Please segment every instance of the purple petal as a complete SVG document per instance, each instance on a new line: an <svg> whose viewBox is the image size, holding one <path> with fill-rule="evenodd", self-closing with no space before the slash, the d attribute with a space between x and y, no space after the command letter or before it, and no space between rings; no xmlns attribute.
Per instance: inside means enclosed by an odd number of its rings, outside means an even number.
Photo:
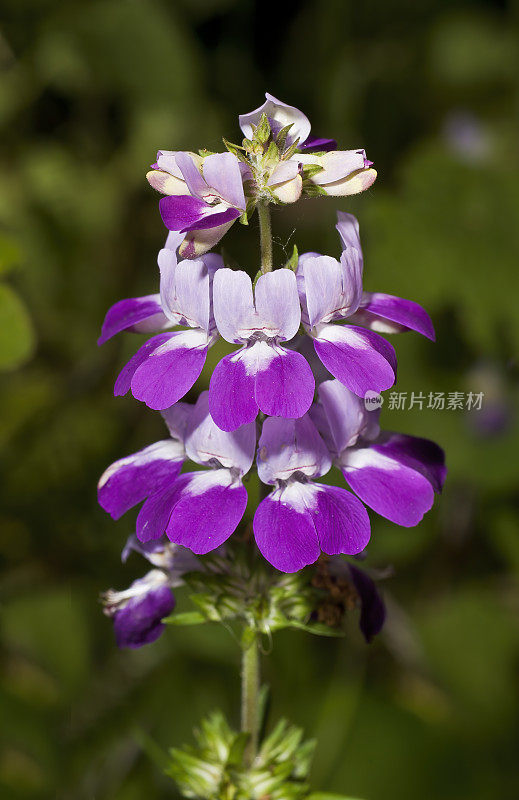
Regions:
<svg viewBox="0 0 519 800"><path fill-rule="evenodd" d="M343 450L356 444L357 440L360 436L364 438L375 438L380 430L378 423L380 411L368 411L365 406L364 400L352 392L337 380L328 380L320 384L318 391L320 400L323 406L334 442L336 451L340 454Z"/></svg>
<svg viewBox="0 0 519 800"><path fill-rule="evenodd" d="M337 220L336 230L338 231L343 249L354 248L362 255L362 251L359 232L359 225L358 221L354 215L345 212L337 211Z"/></svg>
<svg viewBox="0 0 519 800"><path fill-rule="evenodd" d="M179 251L182 258L190 259L199 257L215 246L230 228L235 220L231 221L215 227L194 231L187 232Z"/></svg>
<svg viewBox="0 0 519 800"><path fill-rule="evenodd" d="M131 388L133 396L154 410L160 410L168 408L181 399L197 380L205 363L208 347L208 338L205 332L196 329L178 332L170 335L167 341L153 351L137 368L131 380Z"/></svg>
<svg viewBox="0 0 519 800"><path fill-rule="evenodd" d="M284 127L290 124L292 125L286 140L288 147L297 139L302 142L306 141L310 134L311 126L307 117L298 109L284 103L268 93L265 93L266 101L259 107L253 111L239 116L240 128L246 137L251 138L253 134L252 125L257 125L263 113L267 114L274 137Z"/></svg>
<svg viewBox="0 0 519 800"><path fill-rule="evenodd" d="M123 608L115 613L113 622L117 646L121 648L137 648L155 641L161 634L166 626L160 621L174 610L175 598L170 588L164 585L131 599Z"/></svg>
<svg viewBox="0 0 519 800"><path fill-rule="evenodd" d="M296 276L292 270L283 268L263 275L258 279L255 289L255 306L263 331L270 337L278 337L282 340L288 341L296 335L300 324L301 314L297 288Z"/></svg>
<svg viewBox="0 0 519 800"><path fill-rule="evenodd" d="M176 334L162 333L148 340L134 355L123 368L119 374L114 386L114 396L120 396L124 395L129 391L132 379L134 374L141 364L145 362L151 354L163 344L169 341L169 339Z"/></svg>
<svg viewBox="0 0 519 800"><path fill-rule="evenodd" d="M383 333L394 333L410 331L415 331L435 342L435 334L433 325L430 317L420 305L412 301L394 296L381 293L364 293L360 306L356 314L354 321L371 329Z"/></svg>
<svg viewBox="0 0 519 800"><path fill-rule="evenodd" d="M353 448L343 454L341 461L341 466L345 480L362 501L382 516L397 524L408 527L418 524L424 515L432 506L434 498L433 487L427 478L414 469L379 452L372 447Z"/></svg>
<svg viewBox="0 0 519 800"><path fill-rule="evenodd" d="M278 346L271 346L264 342L258 342L251 349L256 351L257 355L255 390L255 396L257 404L262 412L270 416L276 416L288 418L297 418L303 416L309 409L313 400L315 388L315 381L309 364L301 354Z"/></svg>
<svg viewBox="0 0 519 800"><path fill-rule="evenodd" d="M190 224L185 226L182 230L186 232L191 231L203 230L222 226L237 219L240 215L240 211L233 208L228 208L222 203L215 206L207 206L207 212L197 220Z"/></svg>
<svg viewBox="0 0 519 800"><path fill-rule="evenodd" d="M331 460L325 444L310 418L306 415L299 419L284 419L277 417L269 417L264 421L258 445L257 467L259 479L265 484L274 484L279 480L286 481L297 471L311 478L319 477L327 473L331 467Z"/></svg>
<svg viewBox="0 0 519 800"><path fill-rule="evenodd" d="M198 167L191 156L186 152L178 152L175 157L175 161L186 183L191 194L198 199L203 199L204 194L208 192L208 187Z"/></svg>
<svg viewBox="0 0 519 800"><path fill-rule="evenodd" d="M237 343L247 339L250 331L254 330L254 324L256 324L252 282L249 276L243 271L235 271L224 267L216 272L213 283L213 304L215 321L221 336L230 343Z"/></svg>
<svg viewBox="0 0 519 800"><path fill-rule="evenodd" d="M264 558L278 570L288 573L293 573L316 561L320 555L320 548L313 521L306 508L303 497L305 487L301 484L296 484L284 490L277 489L260 503L254 515L253 526L256 543Z"/></svg>
<svg viewBox="0 0 519 800"><path fill-rule="evenodd" d="M338 487L319 484L314 484L315 494L315 504L309 507L319 539L321 549L328 555L345 554L354 555L362 551L368 544L370 537L370 521L366 510L360 501L351 493Z"/></svg>
<svg viewBox="0 0 519 800"><path fill-rule="evenodd" d="M252 347L242 349L223 358L216 366L210 379L209 394L209 406L211 415L216 425L224 431L234 431L242 425L254 421L258 412L258 406L255 396L255 372L256 358Z"/></svg>
<svg viewBox="0 0 519 800"><path fill-rule="evenodd" d="M256 447L256 427L254 423L243 425L233 432L225 432L216 425L209 412L208 392L203 392L199 397L190 417L185 439L186 453L191 460L202 465L211 465L216 459L224 468L237 470L242 475L246 474L252 466Z"/></svg>
<svg viewBox="0 0 519 800"><path fill-rule="evenodd" d="M396 359L394 348L381 337L374 333L351 325L329 325L323 325L314 341L315 351L328 371L358 396L365 396L367 391L381 392L391 387L396 379Z"/></svg>
<svg viewBox="0 0 519 800"><path fill-rule="evenodd" d="M164 312L175 325L180 324L181 318L175 300L175 275L178 262L175 248L167 246L167 242L172 235L180 239L177 245L180 245L184 235L175 231L171 231L168 236L166 246L159 251L157 260L160 273L160 298L162 307Z"/></svg>
<svg viewBox="0 0 519 800"><path fill-rule="evenodd" d="M225 268L217 271L214 277L213 290L213 299L215 320L219 331L226 340L232 343L245 342L258 332L271 339L276 338L284 340L292 339L297 332L300 322L300 308L295 275L291 270L281 269L261 276L256 285L254 302L251 278L244 272Z"/></svg>
<svg viewBox="0 0 519 800"><path fill-rule="evenodd" d="M175 482L149 495L139 511L136 522L136 534L139 540L145 543L159 538L163 536L166 530L168 524L172 509L180 492L185 482L185 475L183 474L178 476Z"/></svg>
<svg viewBox="0 0 519 800"><path fill-rule="evenodd" d="M219 469L207 472L186 473L184 484L172 511L166 533L170 540L186 547L198 555L212 551L224 542L235 530L242 518L247 504L247 493L242 483L236 483L229 470Z"/></svg>
<svg viewBox="0 0 519 800"><path fill-rule="evenodd" d="M360 623L360 628L367 642L370 643L375 635L380 632L384 624L386 617L386 611L384 603L380 594L373 580L364 571L349 563L349 569L352 581L359 596L361 606Z"/></svg>
<svg viewBox="0 0 519 800"><path fill-rule="evenodd" d="M190 418L194 408L192 404L184 402L178 402L169 408L162 410L161 414L168 428L170 435L176 440L183 441L188 422Z"/></svg>
<svg viewBox="0 0 519 800"><path fill-rule="evenodd" d="M304 288L308 313L309 323L311 327L321 323L348 316L357 309L362 293L362 274L358 252L352 249L341 256L341 262L327 256L320 256L316 258L307 257L299 262L304 278Z"/></svg>
<svg viewBox="0 0 519 800"><path fill-rule="evenodd" d="M236 208L244 211L246 205L240 168L238 160L231 152L225 153L217 153L209 156L204 159L202 168L204 178L208 185L217 191L220 197Z"/></svg>
<svg viewBox="0 0 519 800"><path fill-rule="evenodd" d="M170 195L162 198L159 202L159 208L162 219L165 225L169 230L178 231L183 231L188 229L206 216L210 208L205 201L189 195Z"/></svg>
<svg viewBox="0 0 519 800"><path fill-rule="evenodd" d="M101 507L111 515L113 519L118 519L128 510L145 499L148 495L173 482L180 472L184 458L184 447L171 439L156 443L117 461L108 468L101 477L98 484L98 500Z"/></svg>
<svg viewBox="0 0 519 800"><path fill-rule="evenodd" d="M336 140L327 138L321 138L310 136L304 142L299 144L299 150L306 152L321 151L319 152L337 150L337 144Z"/></svg>
<svg viewBox="0 0 519 800"><path fill-rule="evenodd" d="M374 450L418 471L428 479L432 485L435 492L440 493L443 487L447 471L445 464L445 453L437 444L430 440L403 434L386 432L371 446Z"/></svg>
<svg viewBox="0 0 519 800"><path fill-rule="evenodd" d="M108 311L103 322L101 334L97 342L100 346L118 333L126 330L139 333L160 331L169 326L170 322L163 312L159 295L155 294L136 298L124 299L114 304Z"/></svg>
<svg viewBox="0 0 519 800"><path fill-rule="evenodd" d="M183 180L183 175L176 161L176 156L184 151L159 150L157 153L157 159L156 164L152 165L152 168L163 170L178 178ZM189 153L185 153L185 155L193 155Z"/></svg>
<svg viewBox="0 0 519 800"><path fill-rule="evenodd" d="M210 322L210 299L209 272L202 258L197 260L183 260L176 267L174 274L174 286L169 289L174 291L174 297L168 297L168 304L171 309L176 308L182 319L182 323L193 328L200 328L208 333Z"/></svg>

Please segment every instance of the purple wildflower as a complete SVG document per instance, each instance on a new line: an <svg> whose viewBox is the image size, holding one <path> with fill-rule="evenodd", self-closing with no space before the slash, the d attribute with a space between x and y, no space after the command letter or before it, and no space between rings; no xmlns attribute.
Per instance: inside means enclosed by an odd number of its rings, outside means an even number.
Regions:
<svg viewBox="0 0 519 800"><path fill-rule="evenodd" d="M182 398L193 385L202 371L208 350L218 338L212 310L211 287L214 273L223 266L223 259L215 254L207 254L199 259L177 261L176 248L179 242L179 234L170 234L158 258L160 270L160 294L120 301L108 311L103 326L100 344L122 330L141 332L152 328L163 331L167 327L182 325L188 329L181 331L160 333L147 341L127 363L117 378L114 389L115 395L124 395L131 389L133 395L151 408L159 410L168 408Z"/></svg>
<svg viewBox="0 0 519 800"><path fill-rule="evenodd" d="M223 358L216 367L211 378L209 400L212 417L220 428L230 431L255 419L259 410L269 415L287 417L300 417L309 409L314 395L314 380L310 367L302 355L283 347L281 343L293 339L299 328L301 315L294 272L287 269L281 269L261 276L257 282L254 295L250 277L245 272L220 269L215 276L213 291L215 320L220 333L228 342L242 344L241 349Z"/></svg>
<svg viewBox="0 0 519 800"><path fill-rule="evenodd" d="M415 526L432 506L435 492L441 492L446 474L444 451L434 443L426 439L392 432L380 432L378 424L379 411L367 411L362 400L337 381L324 381L319 388L319 396L324 412L324 417L314 417L329 446L335 462L341 470L348 485L363 502L379 514L397 524L406 527Z"/></svg>
<svg viewBox="0 0 519 800"><path fill-rule="evenodd" d="M352 215L339 213L338 229L343 247L340 260L310 252L300 257L297 272L299 293L303 309L302 318L303 325L313 340L316 354L326 369L352 391L363 397L367 391L380 392L391 387L396 379L396 357L392 345L374 331L379 330L390 333L408 330L415 330L430 338L435 338L429 315L417 304L391 295L363 293L362 281L363 261L357 221ZM347 319L360 323L368 328L333 323Z"/></svg>
<svg viewBox="0 0 519 800"><path fill-rule="evenodd" d="M155 168L147 177L152 186L166 195L159 203L161 216L167 228L172 231L178 231L185 235L180 246L180 254L186 258L194 258L208 251L218 242L236 220L245 210L246 204L243 186L243 180L247 173L236 157L230 153L216 153L203 158L193 153L183 152L159 151Z"/></svg>
<svg viewBox="0 0 519 800"><path fill-rule="evenodd" d="M133 454L120 459L105 470L98 483L98 500L103 509L109 513L113 519L118 519L131 508L144 501L147 497L166 491L177 478L185 459L184 434L188 419L193 407L184 403L178 403L171 408L161 413L168 426L171 438L157 442Z"/></svg>
<svg viewBox="0 0 519 800"><path fill-rule="evenodd" d="M182 575L198 567L197 559L186 549L170 543L163 539L142 546L133 534L128 540L121 556L124 562L133 549L143 556L156 568L148 572L144 577L134 581L128 589L121 591L109 590L102 595L104 606L104 613L113 620L116 643L121 648L137 648L155 641L165 629L163 619L171 614L175 606L175 598L171 588L182 585Z"/></svg>
<svg viewBox="0 0 519 800"><path fill-rule="evenodd" d="M233 433L224 432L216 426L209 413L207 392L203 392L194 407L179 403L162 414L170 424L173 438L171 442L160 442L117 462L107 469L99 483L99 503L116 518L135 505L145 500L137 517L136 532L140 543L158 539L165 533L172 542L188 547L197 554L207 553L222 544L234 531L242 518L247 502L247 492L241 481L252 465L256 443L255 424L244 425ZM179 474L185 457L206 468L195 472Z"/></svg>
<svg viewBox="0 0 519 800"><path fill-rule="evenodd" d="M274 567L284 572L294 572L316 561L322 552L331 555L342 553L355 554L365 549L370 537L370 525L368 515L362 503L349 492L340 488L312 482L328 472L332 463L327 447L310 418L306 416L296 420L270 418L265 420L259 443L257 463L258 474L262 482L274 486L273 491L259 504L254 517L254 533L257 545L264 556Z"/></svg>

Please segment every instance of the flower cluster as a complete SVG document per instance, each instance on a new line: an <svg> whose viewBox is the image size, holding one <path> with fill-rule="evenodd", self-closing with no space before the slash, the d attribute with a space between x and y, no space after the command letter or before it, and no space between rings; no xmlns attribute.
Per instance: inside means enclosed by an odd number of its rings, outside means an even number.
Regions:
<svg viewBox="0 0 519 800"><path fill-rule="evenodd" d="M117 302L106 314L100 344L121 332L154 333L125 365L115 382L115 395L131 394L150 408L161 411L171 436L112 464L99 480L99 503L115 520L140 503L134 542L155 566L158 551L166 561L123 594L110 593L107 608L113 617L119 643L134 645L155 639L175 602L170 588L179 577L178 554L204 555L223 545L240 525L249 503L246 484L254 464L264 495L251 515L254 537L260 553L277 571L294 573L326 556L360 555L370 540L370 521L366 506L398 525L415 526L430 508L445 479L444 452L429 440L379 430L379 411L368 411L363 400L366 393L388 390L396 380L395 348L381 335L412 331L434 340L434 330L427 312L414 301L363 290L363 259L358 222L351 214L338 212L339 258L310 252L273 271L267 263L253 282L245 271L230 269L219 254L209 252L236 220L246 223L257 206L294 202L302 196L343 196L366 190L377 177L363 150L339 151L334 140L313 138L305 114L267 94L264 105L239 119L245 138L240 146L226 142L225 153L159 151L147 180L161 193L160 212L169 233L158 258L160 280L159 293ZM353 565L347 574L363 607L365 636L369 639L383 625L383 610L372 581ZM216 365L207 390L193 404L182 401L202 372L208 350L221 338L236 348ZM334 465L342 472L345 485L336 486L321 482ZM187 460L199 468L183 471Z"/></svg>

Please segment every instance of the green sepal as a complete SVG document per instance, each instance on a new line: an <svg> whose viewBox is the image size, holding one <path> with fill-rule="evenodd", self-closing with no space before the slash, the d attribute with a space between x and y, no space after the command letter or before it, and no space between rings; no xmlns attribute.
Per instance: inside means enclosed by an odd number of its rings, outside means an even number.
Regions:
<svg viewBox="0 0 519 800"><path fill-rule="evenodd" d="M217 611L215 607L214 602L210 593L205 594L201 593L190 595L191 602L199 608L206 621L214 621L216 622L221 620L221 616Z"/></svg>
<svg viewBox="0 0 519 800"><path fill-rule="evenodd" d="M198 152L200 156L205 158L206 157L212 155L216 154L215 153L214 151L211 151L205 148L201 148Z"/></svg>
<svg viewBox="0 0 519 800"><path fill-rule="evenodd" d="M295 272L297 270L298 262L298 248L294 243L292 254L286 262L283 267L291 270Z"/></svg>
<svg viewBox="0 0 519 800"><path fill-rule="evenodd" d="M243 153L244 148L236 144L229 141L223 137L222 139L225 146L227 150L238 157Z"/></svg>
<svg viewBox="0 0 519 800"><path fill-rule="evenodd" d="M286 141L288 134L293 126L293 123L290 124L282 128L275 139L275 141L280 151L283 152L285 148Z"/></svg>
<svg viewBox="0 0 519 800"><path fill-rule="evenodd" d="M291 146L284 151L283 156L283 160L287 160L291 158L298 150L299 144L299 139L297 139Z"/></svg>
<svg viewBox="0 0 519 800"><path fill-rule="evenodd" d="M303 179L311 179L315 175L323 171L323 166L316 164L307 164L303 166Z"/></svg>
<svg viewBox="0 0 519 800"><path fill-rule="evenodd" d="M328 196L326 190L321 186L314 184L310 182L305 182L303 185L303 191L306 196L311 197L315 197Z"/></svg>
<svg viewBox="0 0 519 800"><path fill-rule="evenodd" d="M188 611L190 612L177 613L163 619L162 622L172 625L183 626L204 624L208 622L208 618L198 611Z"/></svg>
<svg viewBox="0 0 519 800"><path fill-rule="evenodd" d="M259 143L264 144L267 142L271 134L271 130L267 115L264 112L261 117L260 121L254 130L253 139Z"/></svg>
<svg viewBox="0 0 519 800"><path fill-rule="evenodd" d="M267 166L274 166L278 164L280 160L280 151L276 143L272 141L269 146L265 155L265 162Z"/></svg>
<svg viewBox="0 0 519 800"><path fill-rule="evenodd" d="M255 289L257 282L261 276L263 274L261 268L256 274L253 281L253 289Z"/></svg>

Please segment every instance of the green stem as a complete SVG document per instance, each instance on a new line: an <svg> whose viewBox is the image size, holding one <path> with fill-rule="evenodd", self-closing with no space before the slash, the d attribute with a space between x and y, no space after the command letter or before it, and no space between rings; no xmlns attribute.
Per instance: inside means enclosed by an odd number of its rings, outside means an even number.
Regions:
<svg viewBox="0 0 519 800"><path fill-rule="evenodd" d="M259 202L257 208L260 227L261 269L263 274L272 271L273 264L272 243L271 220L270 209L268 203Z"/></svg>
<svg viewBox="0 0 519 800"><path fill-rule="evenodd" d="M242 691L241 714L241 730L250 734L250 738L245 753L245 760L248 766L252 765L257 752L258 745L259 721L260 660L258 643L256 635L251 643L244 647L242 655Z"/></svg>

